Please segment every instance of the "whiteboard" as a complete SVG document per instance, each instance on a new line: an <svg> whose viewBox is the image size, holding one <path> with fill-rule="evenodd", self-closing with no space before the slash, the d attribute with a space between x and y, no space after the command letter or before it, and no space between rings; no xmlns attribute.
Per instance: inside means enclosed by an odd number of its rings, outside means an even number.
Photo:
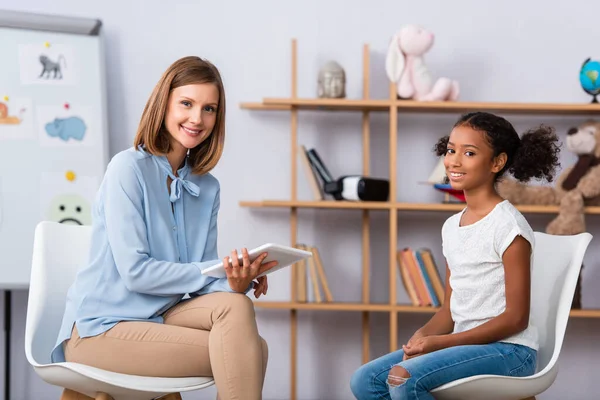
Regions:
<svg viewBox="0 0 600 400"><path fill-rule="evenodd" d="M35 226L44 220L87 225L91 224L91 208L105 170L108 158L108 142L104 61L100 22L95 20L46 16L24 13L0 11L0 186L0 289L27 288L30 279L31 259Z"/></svg>

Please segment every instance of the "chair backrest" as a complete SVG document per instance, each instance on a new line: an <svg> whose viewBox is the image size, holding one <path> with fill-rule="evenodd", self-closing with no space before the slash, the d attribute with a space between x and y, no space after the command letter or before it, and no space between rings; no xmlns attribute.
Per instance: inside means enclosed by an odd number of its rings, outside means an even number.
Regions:
<svg viewBox="0 0 600 400"><path fill-rule="evenodd" d="M583 259L587 248L592 238L592 234L586 233L561 236L535 232L535 246L531 282L532 286L531 303L531 322L537 328L539 337L538 366L538 371L552 368L558 359L563 342L572 302Z"/></svg>
<svg viewBox="0 0 600 400"><path fill-rule="evenodd" d="M25 340L25 351L29 363L36 366L50 363L50 353L55 344L62 320L68 290L74 280L78 270L87 259L90 245L91 227L87 226L70 225L44 221L37 225L34 237L30 285L27 310Z"/></svg>

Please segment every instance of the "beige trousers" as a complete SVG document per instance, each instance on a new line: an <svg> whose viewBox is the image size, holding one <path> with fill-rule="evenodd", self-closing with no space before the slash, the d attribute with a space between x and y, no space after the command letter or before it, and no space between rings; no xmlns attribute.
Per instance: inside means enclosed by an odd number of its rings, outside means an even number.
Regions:
<svg viewBox="0 0 600 400"><path fill-rule="evenodd" d="M164 324L132 321L119 323L105 333L89 338L80 338L74 326L71 339L66 342L64 348L67 361L80 363L119 373L147 376L172 377L213 376L220 400L260 400L268 358L267 343L258 335L253 303L248 297L242 294L217 292L182 301L164 314Z"/></svg>

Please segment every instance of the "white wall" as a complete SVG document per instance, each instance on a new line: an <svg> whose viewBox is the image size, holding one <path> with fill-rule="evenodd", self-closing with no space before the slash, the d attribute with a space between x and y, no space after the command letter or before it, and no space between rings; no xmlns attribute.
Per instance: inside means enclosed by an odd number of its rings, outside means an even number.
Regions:
<svg viewBox="0 0 600 400"><path fill-rule="evenodd" d="M223 185L219 249L223 253L237 247L258 245L265 241L289 241L288 212L284 210L254 210L239 208L238 201L289 197L289 114L240 110L239 102L290 96L290 40L298 38L298 95L313 98L318 68L329 59L335 59L346 68L348 98L361 97L362 44L371 44L373 98L388 96L383 64L388 39L403 23L418 22L435 32L437 40L426 61L436 76L445 75L461 80L462 100L485 101L575 102L590 101L578 86L578 71L582 61L598 49L597 28L590 16L598 13L597 1L571 1L553 5L546 1L508 1L490 3L478 1L431 2L334 0L270 1L153 1L0 0L1 8L101 18L107 43L111 155L130 146L145 101L164 68L179 57L192 54L209 58L222 70L228 97L228 132L225 154L215 173ZM298 399L350 399L349 378L360 363L360 317L359 313L300 312ZM319 245L336 301L360 301L360 211L301 210L300 241ZM400 201L440 201L440 196L416 182L425 180L435 161L429 150L439 136L448 132L456 116L400 115L398 185ZM334 175L360 173L360 114L302 113L300 119L300 142L317 147ZM561 361L561 371L554 386L538 399L585 399L594 397L597 360L600 354L596 341L600 324L598 320L571 320ZM264 399L287 399L289 392L289 320L287 311L258 311L260 331L269 343L271 354ZM60 390L43 384L27 365L22 349L27 294L19 291L14 299L13 399L56 399ZM439 230L447 214L424 213L420 214L399 213L399 246L432 246L441 261ZM388 239L387 214L373 212L372 301L384 302L387 298ZM372 175L388 176L387 116L372 118ZM595 240L586 256L583 292L584 307L600 308L600 297L594 289L600 285L599 249ZM372 358L387 352L388 314L372 315ZM543 122L555 124L562 138L569 126L582 122L581 118L529 116L513 119L519 130ZM272 276L268 300L288 300L289 278L285 271ZM401 313L399 340L400 344L428 317ZM552 216L530 216L534 228L541 231ZM183 396L187 399L214 399L214 389ZM310 199L309 186L300 178L299 197ZM598 217L589 216L591 232L599 232ZM573 156L563 154L564 164L573 162ZM399 291L399 300L407 301L405 294Z"/></svg>

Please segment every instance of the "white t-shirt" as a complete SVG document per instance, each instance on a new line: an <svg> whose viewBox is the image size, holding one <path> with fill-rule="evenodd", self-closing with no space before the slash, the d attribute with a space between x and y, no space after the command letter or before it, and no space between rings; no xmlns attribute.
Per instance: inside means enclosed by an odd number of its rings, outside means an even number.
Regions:
<svg viewBox="0 0 600 400"><path fill-rule="evenodd" d="M450 281L452 292L450 307L452 318L455 324L454 333L462 332L476 327L503 313L506 307L504 266L502 260L503 253L518 235L529 241L533 250L535 244L533 230L520 212L509 201L504 200L482 219L470 225L460 227L460 220L466 209L448 218L442 228L443 253L446 259L451 274ZM530 322L529 327L520 333L504 339L501 341L525 345L535 350L538 350L538 337L536 329ZM533 265L533 254L530 263Z"/></svg>

